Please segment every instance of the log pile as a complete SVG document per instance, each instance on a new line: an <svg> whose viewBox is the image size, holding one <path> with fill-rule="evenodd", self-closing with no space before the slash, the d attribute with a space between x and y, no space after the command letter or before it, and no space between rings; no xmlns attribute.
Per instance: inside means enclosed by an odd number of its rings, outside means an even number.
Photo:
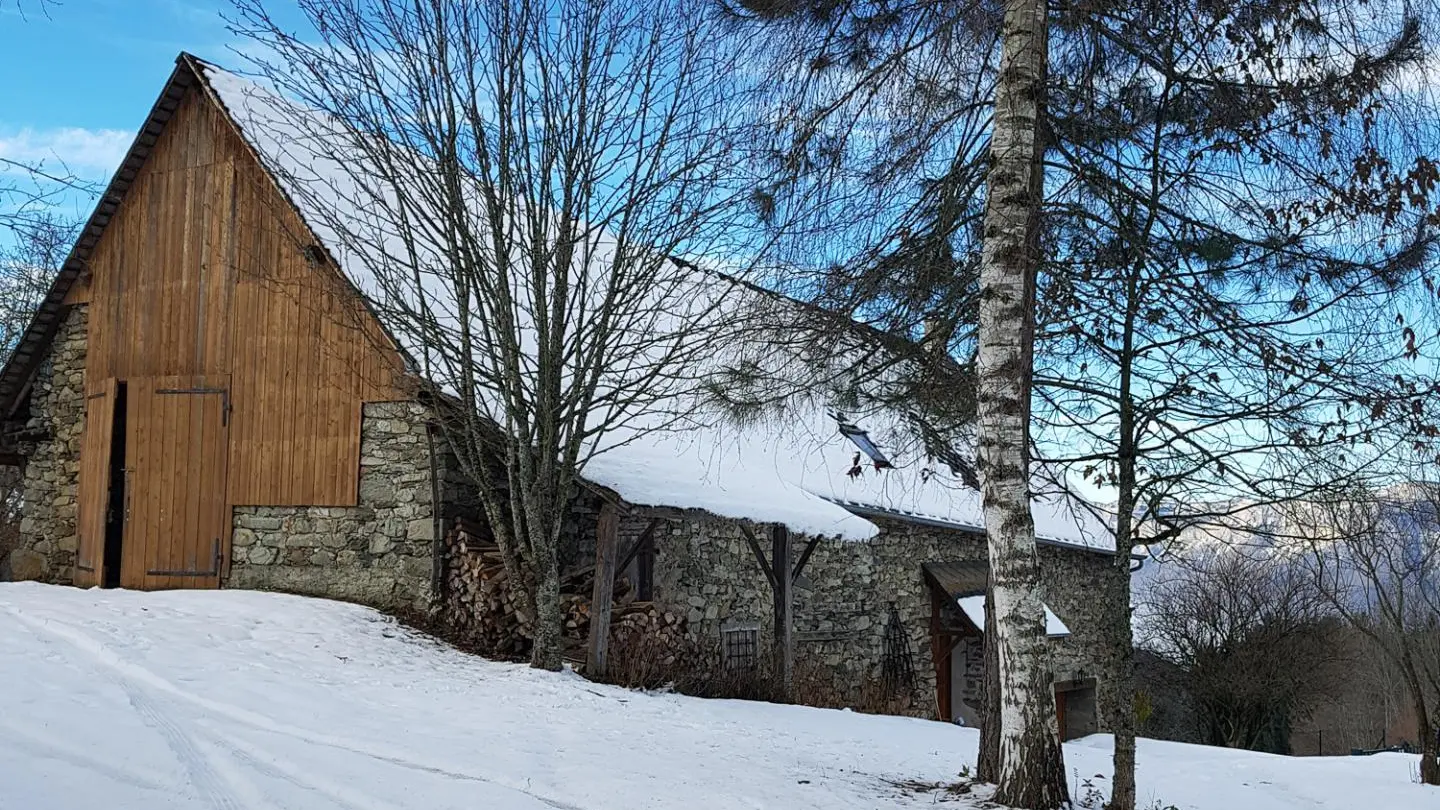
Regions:
<svg viewBox="0 0 1440 810"><path fill-rule="evenodd" d="M446 547L449 554L446 611L450 626L482 650L498 657L521 657L528 655L533 635L534 620L518 591L510 588L502 554L483 525L460 517L446 534ZM651 649L680 649L685 635L684 618L650 602L635 601L636 592L627 578L621 577L615 585L611 630L612 643L633 647L643 639ZM589 633L594 566L564 573L560 583L566 658L583 663Z"/></svg>
<svg viewBox="0 0 1440 810"><path fill-rule="evenodd" d="M499 657L524 656L528 651L534 622L518 593L507 586L509 573L505 568L500 549L488 537L460 518L445 539L449 553L446 610L451 625L483 650Z"/></svg>
<svg viewBox="0 0 1440 810"><path fill-rule="evenodd" d="M612 615L611 637L614 651L619 655L628 650L644 649L663 653L662 659L652 663L658 666L669 667L675 664L677 653L684 649L685 635L685 619L651 602L635 602L628 605L617 606Z"/></svg>

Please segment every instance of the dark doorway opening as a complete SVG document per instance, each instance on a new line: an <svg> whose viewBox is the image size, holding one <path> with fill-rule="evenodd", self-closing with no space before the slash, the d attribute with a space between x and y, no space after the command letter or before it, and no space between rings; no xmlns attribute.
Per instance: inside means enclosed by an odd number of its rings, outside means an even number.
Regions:
<svg viewBox="0 0 1440 810"><path fill-rule="evenodd" d="M103 588L119 587L120 582L123 538L127 497L127 481L125 460L126 442L126 414L127 410L126 383L118 382L113 414L113 428L111 436L109 503L107 504L103 563Z"/></svg>
<svg viewBox="0 0 1440 810"><path fill-rule="evenodd" d="M1059 681L1055 683L1055 693L1061 741L1067 741L1096 733L1100 730L1096 697L1096 678L1085 678L1071 681Z"/></svg>

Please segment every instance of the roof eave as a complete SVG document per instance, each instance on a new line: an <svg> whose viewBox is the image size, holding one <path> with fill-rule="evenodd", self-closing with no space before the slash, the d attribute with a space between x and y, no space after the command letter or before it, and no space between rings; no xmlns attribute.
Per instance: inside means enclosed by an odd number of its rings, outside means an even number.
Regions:
<svg viewBox="0 0 1440 810"><path fill-rule="evenodd" d="M849 501L832 500L838 505L862 517L876 517L927 526L984 535L984 528L924 515L902 512ZM1081 543L1050 538L1036 535L1036 542L1042 545L1094 553L1112 557L1116 555L1115 549L1092 546ZM1131 554L1133 559L1138 555Z"/></svg>

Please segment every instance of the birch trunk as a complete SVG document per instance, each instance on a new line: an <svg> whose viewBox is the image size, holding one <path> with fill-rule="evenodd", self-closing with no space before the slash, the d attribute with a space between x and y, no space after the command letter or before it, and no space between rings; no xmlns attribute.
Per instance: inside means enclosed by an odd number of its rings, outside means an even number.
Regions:
<svg viewBox="0 0 1440 810"><path fill-rule="evenodd" d="M991 569L1000 693L1000 764L995 802L1028 810L1048 810L1066 805L1068 800L1046 644L1037 551L1030 508L1028 436L1034 319L1035 280L1039 258L1039 218L1043 192L1041 121L1047 66L1047 8L1045 0L1007 0L996 95L980 277L978 376L979 464Z"/></svg>
<svg viewBox="0 0 1440 810"><path fill-rule="evenodd" d="M995 783L999 781L1000 741L1000 698L998 657L996 653L995 611L992 597L993 579L987 583L987 593L985 599L985 620L983 646L982 700L979 751L977 759L976 778L983 783Z"/></svg>

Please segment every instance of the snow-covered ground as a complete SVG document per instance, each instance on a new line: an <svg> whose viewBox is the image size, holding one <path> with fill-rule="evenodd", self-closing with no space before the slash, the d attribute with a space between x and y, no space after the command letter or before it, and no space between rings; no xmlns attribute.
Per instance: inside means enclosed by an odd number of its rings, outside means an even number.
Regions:
<svg viewBox="0 0 1440 810"><path fill-rule="evenodd" d="M940 796L899 786L907 780L949 780L975 757L974 731L932 722L757 703L636 693L464 655L410 633L371 611L342 603L240 591L145 593L70 589L24 583L0 585L0 807L14 810L160 808L345 808L349 809L544 808L875 808L932 805ZM1440 791L1413 784L1414 758L1396 755L1303 760L1142 740L1139 755L1140 800L1185 808L1290 810L1440 807ZM1065 748L1077 780L1108 772L1108 739L1094 736Z"/></svg>

